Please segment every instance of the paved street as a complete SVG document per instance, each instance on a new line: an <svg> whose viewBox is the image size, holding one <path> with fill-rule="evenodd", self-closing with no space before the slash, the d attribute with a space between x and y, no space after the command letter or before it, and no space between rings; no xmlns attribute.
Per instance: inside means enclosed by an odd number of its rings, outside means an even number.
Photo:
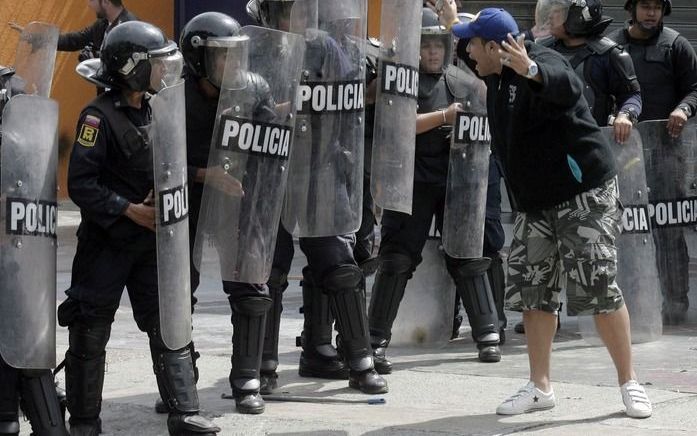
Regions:
<svg viewBox="0 0 697 436"><path fill-rule="evenodd" d="M295 337L301 330L301 293L298 279L304 260L299 250L291 274L294 278L285 294L280 345L280 394L310 397L319 403L268 402L265 415L249 416L236 414L233 401L221 399L221 394L229 392L228 376L230 365L230 308L213 270L207 274L197 294L199 301L194 319L194 339L202 357L198 362L200 370L199 393L204 414L213 417L225 435L289 434L294 435L374 435L550 434L587 434L638 435L651 434L697 434L697 311L690 312L691 323L683 327L668 329L660 341L634 346L636 369L654 404L654 417L642 421L625 418L612 364L604 349L589 345L579 336L576 320L562 317L562 328L556 339L553 357L553 379L559 406L549 411L513 417L498 417L494 412L497 405L526 382L528 365L523 336L513 333L511 326L521 318L518 314L510 314L507 344L503 347L504 359L498 364L480 364L467 326L462 327L458 340L433 343L429 334L400 331L402 345L388 349L397 370L387 377L391 389L383 405L356 404L348 402L373 398L348 389L347 382L300 378L297 374L299 351L295 346ZM153 405L158 395L145 334L136 328L128 301L126 296L117 315L107 352L108 370L105 383L102 419L105 435L166 435L166 417L154 414ZM59 299L63 299L70 276L70 267L75 247L75 213L61 215L59 265ZM439 307L411 304L423 300L412 287L405 298L405 311L397 325L408 326L410 320L432 317L447 327L452 315L450 307L441 315L425 313ZM59 361L67 347L67 329L58 328ZM348 400L344 403L320 404L324 400ZM414 339L425 343L421 345L406 345ZM22 435L30 433L24 423ZM449 293L442 301L451 301Z"/></svg>

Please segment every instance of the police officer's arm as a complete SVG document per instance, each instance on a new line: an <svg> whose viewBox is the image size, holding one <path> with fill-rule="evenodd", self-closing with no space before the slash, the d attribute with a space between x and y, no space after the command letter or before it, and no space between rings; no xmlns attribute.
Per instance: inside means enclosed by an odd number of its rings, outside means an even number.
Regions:
<svg viewBox="0 0 697 436"><path fill-rule="evenodd" d="M614 138L616 142L621 143L626 142L631 134L632 127L637 121L642 109L640 86L634 68L632 60L628 53L618 48L615 48L610 51L609 57L610 67L610 86L609 93L615 97L619 108L618 112L613 124Z"/></svg>
<svg viewBox="0 0 697 436"><path fill-rule="evenodd" d="M103 33L105 29L103 20L99 19L93 23L93 24L78 31L59 34L57 51L65 51L69 52L82 50L84 47L93 43L95 39L96 32L100 31ZM99 47L94 48L99 50Z"/></svg>
<svg viewBox="0 0 697 436"><path fill-rule="evenodd" d="M451 104L448 108L426 113L417 114L416 123L416 134L420 134L426 132L444 125L450 125L454 124L457 113L463 110L462 104L456 102Z"/></svg>
<svg viewBox="0 0 697 436"><path fill-rule="evenodd" d="M107 228L119 219L128 207L129 201L101 183L103 171L107 163L108 127L98 112L94 111L83 113L78 123L77 136L71 153L68 174L68 191L70 197L80 209L89 214L91 219L103 228Z"/></svg>
<svg viewBox="0 0 697 436"><path fill-rule="evenodd" d="M694 50L688 41L684 37L680 36L675 40L673 47L673 55L672 57L678 95L683 97L680 102L670 115L668 125L669 132L674 136L678 136L682 130L688 118L695 115L697 108L697 56Z"/></svg>

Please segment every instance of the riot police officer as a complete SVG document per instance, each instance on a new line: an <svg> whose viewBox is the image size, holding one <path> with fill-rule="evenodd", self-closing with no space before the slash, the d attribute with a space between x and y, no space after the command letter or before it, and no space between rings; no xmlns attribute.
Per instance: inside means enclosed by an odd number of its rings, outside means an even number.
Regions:
<svg viewBox="0 0 697 436"><path fill-rule="evenodd" d="M603 15L603 6L601 0L587 0L583 2L568 0L539 0L537 10L538 18L544 21L543 27L549 27L551 38L545 44L563 54L570 62L584 83L584 93L598 126L606 126L612 116L616 142L622 143L626 141L631 131L633 123L637 122L642 110L642 103L639 83L636 77L631 57L614 41L601 35L613 20Z"/></svg>
<svg viewBox="0 0 697 436"><path fill-rule="evenodd" d="M151 142L147 134L152 112L145 93L159 91L166 75L181 75L181 58L174 43L168 40L159 28L143 22L128 22L113 28L105 41L99 69L80 69L86 79L111 89L87 105L80 116L75 144L71 153L68 180L69 196L80 207L82 220L78 232L78 243L73 265L71 286L66 292L68 298L59 308L59 324L69 327L69 346L66 356L67 399L72 435L97 435L101 430L100 413L105 364L105 349L123 290L127 286L137 326L148 334L154 370L160 394L169 406L168 429L172 435L215 434L221 430L210 421L200 415L190 346L173 351L166 346L161 335L158 311L158 293L168 291L159 288L155 243L155 210L152 205L153 171Z"/></svg>
<svg viewBox="0 0 697 436"><path fill-rule="evenodd" d="M387 383L375 371L369 345L365 307L364 276L354 257L355 234L342 234L337 236L300 237L300 247L308 258L309 266L303 269L303 311L305 320L300 343L303 348L300 359L299 372L301 376L345 379L348 371L349 386L367 393L387 393ZM282 223L279 229L273 268L269 286L274 303L270 320L267 324L267 343L262 363L262 371L268 375L269 389L276 386L277 344L278 333L277 322L280 318L282 292L288 287L287 278L294 252L292 237ZM340 62L352 48L342 45L340 38L335 39L327 32L312 30L312 38L308 40L305 57L307 75L302 78L308 81L316 80L314 68L321 68L323 63ZM299 3L292 0L259 0L248 3L248 13L262 25L282 29L289 29L291 9ZM317 2L319 22L326 22L328 10L340 17L344 6L333 2ZM347 363L343 363L331 343L333 316L335 316L343 347L342 353ZM319 127L322 122L319 115L312 114L305 117L308 123ZM354 68L350 60L340 66L334 65L327 68ZM329 128L340 127L341 121L333 117ZM317 133L317 138L327 141L333 139ZM299 128L293 141L297 150ZM293 177L293 163L291 163L291 180ZM317 143L320 147L329 145L325 143ZM316 205L318 209L329 205ZM336 21L338 31L341 25Z"/></svg>
<svg viewBox="0 0 697 436"><path fill-rule="evenodd" d="M422 14L422 27L415 169L412 215L391 211L384 211L381 228L382 236L377 271L369 308L371 342L378 372L390 373L393 366L384 354L391 338L391 329L408 281L421 260L421 254L435 213L438 230L442 230L450 143L449 134L457 112L463 110L463 104L476 99L468 87L462 70L450 65L452 40L449 32L439 25L437 16L430 8L424 8ZM492 260L488 258L461 260L446 256L446 266L456 285L457 291L465 306L479 352L479 359L484 362L498 362L501 358L499 347L499 322L487 274Z"/></svg>
<svg viewBox="0 0 697 436"><path fill-rule="evenodd" d="M349 375L346 366L339 358L337 352L332 343L334 317L330 309L329 299L315 283L309 267L304 267L302 281L303 305L301 309L304 316L303 331L297 342L302 348L298 371L301 376L333 379L345 379ZM272 272L268 284L273 303L268 319L262 361L263 392L269 393L277 387L278 342L283 293L288 286L288 275L294 254L294 245L292 236L281 223L279 227ZM286 31L290 29L290 16L295 0L251 0L247 5L248 14L259 24L267 27Z"/></svg>
<svg viewBox="0 0 697 436"><path fill-rule="evenodd" d="M687 39L663 23L664 17L670 15L672 7L671 0L627 0L624 7L631 15L631 19L625 26L610 33L608 37L623 47L632 59L643 97L643 110L638 121L667 120L667 133L673 137L679 137L688 119L694 116L697 109L697 55ZM665 324L679 324L685 322L689 303L689 254L682 227L659 227L653 232L660 280L664 297L663 306L663 320ZM659 190L664 187L666 174L655 174L647 167L649 185L653 188L650 196L659 201L667 200ZM667 195L683 198L686 192L675 192ZM663 147L659 144L644 144L649 145Z"/></svg>
<svg viewBox="0 0 697 436"><path fill-rule="evenodd" d="M21 401L21 408L31 425L33 434L52 436L62 436L67 435L57 395L53 374L49 369L28 369L13 367L2 355L3 346L0 346L0 413L0 435L18 435L20 428L18 410ZM13 68L0 66L0 133L2 133L2 112L13 96L24 92L21 78L17 77ZM2 286L0 290L0 300L4 306L9 302L5 298L13 291ZM15 263L12 274L8 270L2 275L13 275L22 270ZM5 344L5 339L0 333L0 344ZM35 345L43 345L37 337ZM10 313L5 313L2 318L9 317ZM18 311L19 307L12 307L11 310ZM42 307L36 306L35 310L40 311ZM9 329L3 334L12 334ZM51 312L56 304L53 300ZM51 334L55 336L55 331L51 328ZM20 324L12 327L23 328ZM54 317L47 316L52 322ZM55 293L55 289L49 291ZM51 351L55 358L55 352Z"/></svg>
<svg viewBox="0 0 697 436"><path fill-rule="evenodd" d="M186 63L187 125L187 142L190 186L190 235L202 235L200 225L206 217L200 216L205 184L229 195L238 197L242 195L242 187L239 181L224 172L220 166L209 165L209 157L218 108L227 50L235 44L245 44L239 37L240 27L236 20L222 13L206 12L191 19L182 30L180 44ZM258 414L264 411L265 405L260 393L260 362L263 345L266 318L271 302L266 284L250 284L228 281L223 279L223 290L228 296L232 311L233 337L232 369L229 378L237 408L240 413ZM264 78L255 73L245 72L244 81L249 83L237 104L243 100L251 102L252 112L268 111L273 112L274 103ZM199 271L192 265L192 292L199 284Z"/></svg>

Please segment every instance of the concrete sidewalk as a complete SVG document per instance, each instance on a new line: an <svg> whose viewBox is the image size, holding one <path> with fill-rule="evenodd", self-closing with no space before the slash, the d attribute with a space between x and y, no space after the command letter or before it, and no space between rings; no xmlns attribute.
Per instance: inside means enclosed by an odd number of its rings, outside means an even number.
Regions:
<svg viewBox="0 0 697 436"><path fill-rule="evenodd" d="M528 367L524 336L513 333L511 326L521 318L518 314L510 314L507 345L503 346L504 360L496 364L479 363L467 326L462 328L458 339L438 346L412 347L390 347L389 354L395 364L395 372L387 377L390 389L384 405L268 402L264 415L252 416L236 414L233 400L221 400L221 394L230 392L228 377L230 366L230 308L215 277L206 277L197 293L199 301L194 319L194 341L202 356L198 363L201 376L198 386L203 413L215 419L225 435L305 434L312 435L374 435L553 434L597 434L603 432L614 435L674 434L678 435L697 434L697 316L693 310L690 314L691 323L683 327L668 329L660 341L634 346L636 369L654 404L654 416L644 420L626 419L612 363L605 349L588 345L577 332L576 320L562 317L562 328L555 341L552 376L559 405L552 410L519 416L505 417L494 415L497 405L527 381ZM105 380L102 418L105 435L166 435L166 416L154 414L153 404L158 396L146 336L136 328L126 296L114 324L107 352L108 371ZM301 302L301 290L298 281L293 281L284 296L284 310L281 328L279 395L294 395L325 399L366 400L370 397L348 388L346 382L302 378L297 375L299 349L295 347L295 337L302 329L302 316L298 312ZM73 222L64 221L59 233L59 300L69 281L71 264L75 246ZM67 329L58 328L59 361L67 348ZM305 260L299 251L290 274L299 275ZM28 424L23 424L22 435L29 434Z"/></svg>

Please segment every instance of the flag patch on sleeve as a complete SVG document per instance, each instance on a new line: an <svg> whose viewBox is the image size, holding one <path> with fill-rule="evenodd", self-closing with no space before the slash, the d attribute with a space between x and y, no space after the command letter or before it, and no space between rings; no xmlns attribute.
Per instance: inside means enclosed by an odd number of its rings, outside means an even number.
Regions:
<svg viewBox="0 0 697 436"><path fill-rule="evenodd" d="M80 144L85 147L93 147L96 143L97 138L99 133L99 129L101 121L98 117L91 115L87 115L83 121L80 130L77 141Z"/></svg>

